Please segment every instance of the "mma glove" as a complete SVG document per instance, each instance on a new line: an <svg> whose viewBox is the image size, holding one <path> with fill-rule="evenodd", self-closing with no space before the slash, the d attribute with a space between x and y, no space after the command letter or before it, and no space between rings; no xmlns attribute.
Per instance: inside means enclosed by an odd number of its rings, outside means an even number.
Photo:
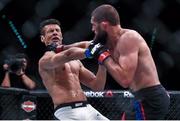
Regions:
<svg viewBox="0 0 180 121"><path fill-rule="evenodd" d="M65 46L61 45L63 46L59 46L54 42L49 45L47 45L47 51L54 51L55 53L59 53L59 52L63 51L63 47Z"/></svg>
<svg viewBox="0 0 180 121"><path fill-rule="evenodd" d="M97 43L97 44L92 42L89 46L85 51L85 54L86 58L91 58L89 59L94 58L97 60L98 60L99 64L103 64L104 61L109 57L110 57L110 53L108 49L104 47L105 46L99 43Z"/></svg>
<svg viewBox="0 0 180 121"><path fill-rule="evenodd" d="M89 59L93 58L93 55L94 53L92 49L95 47L96 43L95 44L93 40L85 51L85 54L86 58L90 58Z"/></svg>

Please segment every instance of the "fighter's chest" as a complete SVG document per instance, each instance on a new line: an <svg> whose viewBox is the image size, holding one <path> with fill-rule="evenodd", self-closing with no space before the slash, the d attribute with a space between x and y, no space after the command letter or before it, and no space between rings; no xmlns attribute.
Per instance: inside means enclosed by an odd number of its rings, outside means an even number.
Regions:
<svg viewBox="0 0 180 121"><path fill-rule="evenodd" d="M78 61L70 61L66 63L65 63L62 68L62 71L65 72L73 72L71 73L76 72L80 69L80 63L79 65Z"/></svg>

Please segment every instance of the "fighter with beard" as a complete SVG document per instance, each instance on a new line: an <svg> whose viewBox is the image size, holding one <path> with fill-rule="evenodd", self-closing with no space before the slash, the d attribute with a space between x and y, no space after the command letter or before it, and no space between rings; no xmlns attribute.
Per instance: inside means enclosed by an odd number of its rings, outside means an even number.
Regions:
<svg viewBox="0 0 180 121"><path fill-rule="evenodd" d="M81 87L80 82L85 85L95 90L102 90L104 84L106 79L106 72L105 67L101 66L98 70L96 75L95 75L83 66L83 65L80 61L75 59L80 59L85 58L84 53L85 49L73 47L67 49L66 45L62 45L62 35L59 21L55 19L49 19L44 21L40 24L41 40L47 48L47 50L44 54L39 61L39 73L48 92L51 97L54 104L55 112L54 114L56 119L63 120L109 120L101 114L89 104L88 105L87 99Z"/></svg>
<svg viewBox="0 0 180 121"><path fill-rule="evenodd" d="M98 7L92 12L91 17L92 30L93 30L97 38L95 39L98 44L90 44L85 54L87 58L93 57L98 59L99 63L103 64L106 68L109 73L111 74L115 81L125 88L129 88L135 97L133 104L132 110L126 110L123 116L125 120L126 119L144 119L149 120L155 119L162 120L168 112L168 108L170 103L170 99L164 87L160 83L156 67L149 48L146 42L140 34L134 30L126 29L121 27L120 22L120 18L117 11L113 6L104 4ZM101 35L99 38L99 34Z"/></svg>
<svg viewBox="0 0 180 121"><path fill-rule="evenodd" d="M156 67L149 48L142 36L138 32L134 30L126 29L121 27L120 22L120 18L117 11L113 6L104 4L98 7L92 12L91 17L92 30L95 34L95 37L93 41L91 41L85 52L86 58L96 58L100 64L104 66L114 79L120 85L125 88L129 88L132 93L133 93L135 97L132 106L132 110L125 110L124 115L123 113L122 119L131 119L135 120L136 119L140 120L144 119L149 120L155 119L162 120L168 112L168 108L170 103L170 99L164 87L160 83ZM78 45L77 43L73 44L82 48L83 41Z"/></svg>

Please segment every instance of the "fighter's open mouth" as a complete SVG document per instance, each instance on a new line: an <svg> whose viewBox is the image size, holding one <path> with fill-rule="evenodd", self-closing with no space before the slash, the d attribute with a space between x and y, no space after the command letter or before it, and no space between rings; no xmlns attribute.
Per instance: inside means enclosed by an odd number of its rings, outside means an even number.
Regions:
<svg viewBox="0 0 180 121"><path fill-rule="evenodd" d="M52 40L59 41L60 40L59 37L52 37Z"/></svg>

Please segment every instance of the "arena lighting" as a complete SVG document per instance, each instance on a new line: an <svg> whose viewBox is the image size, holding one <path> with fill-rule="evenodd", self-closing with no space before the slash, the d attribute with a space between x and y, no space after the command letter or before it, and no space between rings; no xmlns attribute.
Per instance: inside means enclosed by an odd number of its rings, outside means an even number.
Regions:
<svg viewBox="0 0 180 121"><path fill-rule="evenodd" d="M6 16L7 15L2 15L2 19L4 19L8 24L13 32L16 36L18 40L21 44L23 48L27 48L27 46L25 42L22 38L20 34L16 28L13 22L14 21L9 20Z"/></svg>

